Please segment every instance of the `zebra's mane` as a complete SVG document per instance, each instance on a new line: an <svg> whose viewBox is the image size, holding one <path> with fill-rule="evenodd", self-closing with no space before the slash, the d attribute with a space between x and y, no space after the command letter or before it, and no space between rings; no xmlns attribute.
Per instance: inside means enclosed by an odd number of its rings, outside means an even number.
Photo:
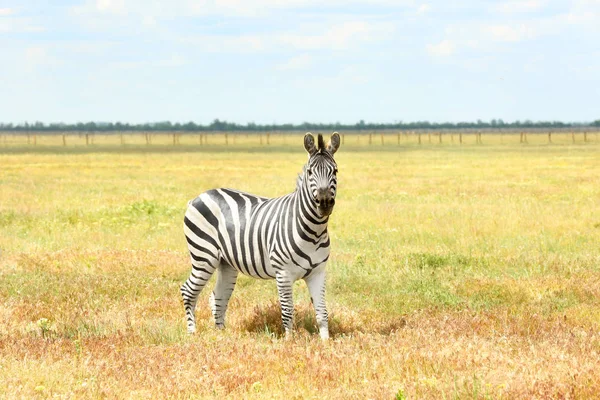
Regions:
<svg viewBox="0 0 600 400"><path fill-rule="evenodd" d="M296 190L300 190L302 186L302 184L305 174L307 168L307 164L305 164L302 169L302 170L298 175L296 183Z"/></svg>

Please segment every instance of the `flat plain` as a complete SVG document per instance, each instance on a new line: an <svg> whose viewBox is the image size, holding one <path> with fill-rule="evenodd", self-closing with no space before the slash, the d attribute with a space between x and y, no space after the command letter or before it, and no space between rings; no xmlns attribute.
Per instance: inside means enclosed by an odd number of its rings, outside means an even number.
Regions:
<svg viewBox="0 0 600 400"><path fill-rule="evenodd" d="M507 398L595 398L600 391L600 144L597 139L573 144L568 134L549 143L544 135L531 136L525 145L517 136L484 136L481 146L466 137L463 146L445 137L442 143L424 136L422 146L413 138L391 136L382 141L347 135L338 153L339 193L330 224L332 254L328 269L327 295L332 341L320 342L305 283L295 284L296 334L289 342L282 337L275 282L240 277L228 309L226 330L214 330L207 301L214 278L202 294L197 309L198 333L187 336L179 287L191 270L181 224L187 201L212 187L230 187L266 196L279 196L294 190L296 177L306 159L300 134L259 144L257 139L230 135L226 146L222 138L210 137L207 143L184 137L174 146L168 136L149 145L99 137L87 147L82 139L39 138L36 146L3 141L0 150L0 398L370 398L374 399Z"/></svg>

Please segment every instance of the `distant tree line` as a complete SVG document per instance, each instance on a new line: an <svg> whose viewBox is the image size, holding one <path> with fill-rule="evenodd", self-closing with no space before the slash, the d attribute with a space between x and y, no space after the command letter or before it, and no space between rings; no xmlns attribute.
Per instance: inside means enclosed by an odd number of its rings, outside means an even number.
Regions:
<svg viewBox="0 0 600 400"><path fill-rule="evenodd" d="M258 132L275 131L322 131L365 130L383 130L387 129L402 130L415 130L424 129L428 130L447 129L473 129L544 128L562 128L591 126L600 127L600 119L589 123L566 123L558 121L539 121L535 122L530 120L509 122L505 122L501 119L493 119L489 122L478 120L474 122L444 122L440 123L425 121L385 123L372 123L361 120L354 124L345 124L337 123L321 124L305 122L301 124L258 124L251 122L244 125L215 119L211 124L204 125L193 122L181 123L173 123L169 121L135 124L116 122L91 122L70 124L60 123L51 123L47 124L40 122L16 124L8 123L0 123L0 130L5 131L38 132L54 132L58 131L91 132L146 131L162 132L167 131L191 132L206 131L254 131Z"/></svg>

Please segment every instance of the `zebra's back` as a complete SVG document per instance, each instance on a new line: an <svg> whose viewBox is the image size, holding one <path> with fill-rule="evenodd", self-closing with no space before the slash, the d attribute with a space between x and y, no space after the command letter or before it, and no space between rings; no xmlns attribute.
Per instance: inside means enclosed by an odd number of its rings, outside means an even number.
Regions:
<svg viewBox="0 0 600 400"><path fill-rule="evenodd" d="M190 250L203 251L208 252L217 261L226 263L242 273L253 277L265 279L274 278L276 271L272 266L269 259L269 233L275 212L277 203L284 198L269 199L232 189L221 188L207 191L190 201L184 219L186 236Z"/></svg>

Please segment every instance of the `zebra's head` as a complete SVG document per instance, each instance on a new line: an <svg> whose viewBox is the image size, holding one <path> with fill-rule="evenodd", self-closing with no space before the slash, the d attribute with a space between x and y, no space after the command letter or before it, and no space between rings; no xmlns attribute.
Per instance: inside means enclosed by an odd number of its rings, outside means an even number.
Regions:
<svg viewBox="0 0 600 400"><path fill-rule="evenodd" d="M317 147L311 133L306 133L304 140L304 146L309 155L309 159L305 167L304 177L311 200L321 218L327 217L332 213L335 202L337 187L337 165L333 157L340 145L340 137L338 133L334 131L329 142L325 144L322 134L318 134Z"/></svg>

